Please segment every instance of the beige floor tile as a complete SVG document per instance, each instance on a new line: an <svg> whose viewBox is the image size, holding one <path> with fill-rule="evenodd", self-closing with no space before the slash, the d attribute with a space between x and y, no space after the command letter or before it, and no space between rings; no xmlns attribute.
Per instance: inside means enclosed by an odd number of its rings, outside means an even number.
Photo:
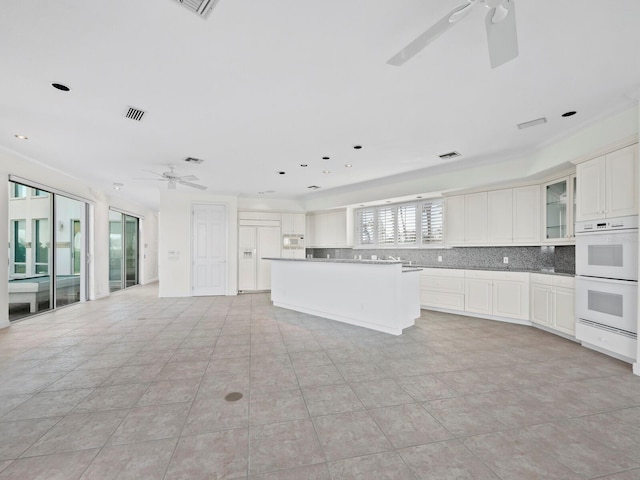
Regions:
<svg viewBox="0 0 640 480"><path fill-rule="evenodd" d="M258 475L253 475L248 478L251 480L326 480L331 480L326 464L316 464L292 469L284 470Z"/></svg>
<svg viewBox="0 0 640 480"><path fill-rule="evenodd" d="M41 392L33 396L3 417L0 421L9 421L63 416L67 414L90 394L95 390L91 389L74 389L49 392Z"/></svg>
<svg viewBox="0 0 640 480"><path fill-rule="evenodd" d="M57 416L56 418L25 420L10 422L0 423L0 460L8 460L17 458L56 424L61 419Z"/></svg>
<svg viewBox="0 0 640 480"><path fill-rule="evenodd" d="M414 399L409 395L392 379L387 378L377 380L355 383L351 383L351 387L366 408L376 408L386 406L403 404L408 403L413 403Z"/></svg>
<svg viewBox="0 0 640 480"><path fill-rule="evenodd" d="M413 479L413 475L400 457L396 452L386 452L382 453L352 458L333 462L329 462L328 466L332 480L351 480L355 479L380 480L409 480Z"/></svg>
<svg viewBox="0 0 640 480"><path fill-rule="evenodd" d="M310 420L295 420L295 421L251 427L249 434L249 474L256 474L287 469L324 462L325 458L315 433L313 425Z"/></svg>
<svg viewBox="0 0 640 480"><path fill-rule="evenodd" d="M130 410L125 418L113 434L109 440L108 445L116 445L162 439L175 437L179 435L182 429L191 405L190 403L175 403L177 404L160 405L137 407Z"/></svg>
<svg viewBox="0 0 640 480"><path fill-rule="evenodd" d="M246 476L247 470L247 445L248 441L247 428L182 437L179 441L170 463L164 480L193 480L232 479Z"/></svg>
<svg viewBox="0 0 640 480"><path fill-rule="evenodd" d="M344 384L345 382L342 376L335 366L331 364L332 365L308 366L294 366L294 370L299 383L302 388L307 388L330 385L340 384Z"/></svg>
<svg viewBox="0 0 640 480"><path fill-rule="evenodd" d="M137 401L137 406L159 405L164 404L190 402L194 400L201 382L200 378L192 378L194 379L159 381L152 382L141 397Z"/></svg>
<svg viewBox="0 0 640 480"><path fill-rule="evenodd" d="M350 386L346 384L340 385L330 385L303 389L303 393L309 412L312 417L316 416L348 412L359 410L363 410L364 406Z"/></svg>
<svg viewBox="0 0 640 480"><path fill-rule="evenodd" d="M0 474L0 480L25 480L29 479L56 480L78 480L82 474L95 457L99 450L97 449L89 449L78 451L60 453L49 455L18 459L13 462L4 470Z"/></svg>
<svg viewBox="0 0 640 480"><path fill-rule="evenodd" d="M81 413L130 408L134 406L150 385L147 383L141 384L126 384L102 387L98 387L75 407L74 413Z"/></svg>

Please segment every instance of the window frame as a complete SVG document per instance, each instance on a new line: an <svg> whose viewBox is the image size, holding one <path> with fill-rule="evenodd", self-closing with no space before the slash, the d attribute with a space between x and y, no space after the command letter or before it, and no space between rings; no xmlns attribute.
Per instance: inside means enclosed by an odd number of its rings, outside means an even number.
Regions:
<svg viewBox="0 0 640 480"><path fill-rule="evenodd" d="M411 202L405 202L367 207L362 207L355 210L355 222L354 249L388 249L425 248L442 248L444 244L444 201L441 197ZM388 215L380 215L391 210L391 214L393 225L393 241L381 242L379 224L381 218L388 218ZM439 212L435 212L442 219L439 224L423 225L423 213L426 205L439 205ZM411 232L410 219L406 217L408 229L404 235L399 231L402 216L400 212L404 210L407 212L413 209L413 226L416 232ZM433 231L439 229L439 241L425 241L425 238L438 237ZM361 241L366 237L371 238L371 243L365 243ZM384 238L390 238L387 233ZM386 223L387 229L390 224ZM365 226L364 221L368 221Z"/></svg>

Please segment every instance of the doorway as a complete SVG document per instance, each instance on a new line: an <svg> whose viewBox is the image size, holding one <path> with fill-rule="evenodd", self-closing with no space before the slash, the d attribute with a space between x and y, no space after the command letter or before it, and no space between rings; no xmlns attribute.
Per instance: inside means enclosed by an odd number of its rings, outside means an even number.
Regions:
<svg viewBox="0 0 640 480"><path fill-rule="evenodd" d="M139 284L139 218L111 209L109 212L109 275L110 293Z"/></svg>
<svg viewBox="0 0 640 480"><path fill-rule="evenodd" d="M192 209L192 296L225 295L227 290L227 205L207 204L193 204Z"/></svg>

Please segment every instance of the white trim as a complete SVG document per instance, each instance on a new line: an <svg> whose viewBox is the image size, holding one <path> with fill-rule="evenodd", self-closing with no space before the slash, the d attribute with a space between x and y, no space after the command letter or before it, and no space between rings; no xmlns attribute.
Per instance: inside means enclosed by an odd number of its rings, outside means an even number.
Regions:
<svg viewBox="0 0 640 480"><path fill-rule="evenodd" d="M125 210L115 207L109 206L109 210L112 211L134 217L139 219L140 220L144 220L144 216L141 215L137 213L135 213Z"/></svg>
<svg viewBox="0 0 640 480"><path fill-rule="evenodd" d="M636 375L640 376L640 362L637 362L633 363L633 373Z"/></svg>
<svg viewBox="0 0 640 480"><path fill-rule="evenodd" d="M639 142L640 134L636 133L599 149L595 151L588 154L583 155L571 161L572 164L577 164L602 156L627 147L635 144Z"/></svg>
<svg viewBox="0 0 640 480"><path fill-rule="evenodd" d="M10 181L22 184L28 187L34 188L50 193L63 196L68 198L86 203L91 205L95 205L95 201L73 194L36 182L11 174L9 174L8 179Z"/></svg>

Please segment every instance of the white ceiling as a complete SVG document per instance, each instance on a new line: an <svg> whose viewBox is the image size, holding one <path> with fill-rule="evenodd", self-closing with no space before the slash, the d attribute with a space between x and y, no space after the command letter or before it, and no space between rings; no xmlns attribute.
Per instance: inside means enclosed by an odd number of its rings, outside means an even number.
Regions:
<svg viewBox="0 0 640 480"><path fill-rule="evenodd" d="M255 197L262 191L274 190L273 198L294 198L309 195L308 185L319 185L325 190L443 164L437 155L454 150L461 152L460 168L475 162L502 161L534 150L608 114L631 105L640 84L640 3L636 0L516 0L520 57L494 70L490 69L484 27L485 8L479 7L402 68L388 66L385 61L463 0L221 0L206 21L172 0L23 0L3 2L0 18L0 146L68 173L99 189L110 191L113 182L125 184L121 194L155 207L164 183L133 180L167 170L167 164L176 164L180 175L197 175L210 192ZM546 115L548 124L520 131L515 124ZM140 123L124 118L129 105L147 111ZM183 161L188 155L206 160L202 165L189 165ZM70 86L68 94L51 87L53 81ZM579 113L567 119L559 116L570 109ZM15 133L30 137L25 142L14 138Z"/></svg>

